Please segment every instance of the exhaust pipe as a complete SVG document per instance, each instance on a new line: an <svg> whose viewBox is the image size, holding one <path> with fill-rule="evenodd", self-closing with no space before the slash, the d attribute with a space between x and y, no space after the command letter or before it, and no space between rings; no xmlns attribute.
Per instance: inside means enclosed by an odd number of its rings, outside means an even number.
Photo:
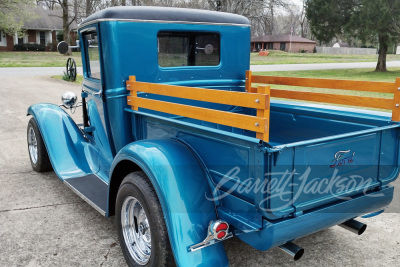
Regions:
<svg viewBox="0 0 400 267"><path fill-rule="evenodd" d="M304 253L304 249L291 242L289 242L283 245L279 246L280 249L292 256L294 261L296 261L300 259L303 255Z"/></svg>
<svg viewBox="0 0 400 267"><path fill-rule="evenodd" d="M340 226L345 229L350 231L358 235L359 235L363 234L367 227L367 225L353 219L350 220L345 222L339 225Z"/></svg>

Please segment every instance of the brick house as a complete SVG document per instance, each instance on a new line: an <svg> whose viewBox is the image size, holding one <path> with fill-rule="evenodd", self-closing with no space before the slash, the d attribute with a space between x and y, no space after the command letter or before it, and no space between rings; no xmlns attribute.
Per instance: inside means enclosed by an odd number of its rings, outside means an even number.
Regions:
<svg viewBox="0 0 400 267"><path fill-rule="evenodd" d="M266 35L258 37L251 37L251 51L270 50L279 50L287 52L301 52L303 51L311 53L313 52L316 46L316 42L308 39L297 36L285 35Z"/></svg>
<svg viewBox="0 0 400 267"><path fill-rule="evenodd" d="M9 35L0 29L0 51L13 51L15 44L29 43L34 44L40 44L46 46L46 50L55 50L57 45L56 36L58 32L63 30L62 11L56 10L48 10L41 7L36 7L33 11L35 14L36 19L31 20L23 25L22 28L25 32L25 36L18 36L17 34ZM70 26L71 32L72 44L74 44L76 35L77 24L74 21Z"/></svg>

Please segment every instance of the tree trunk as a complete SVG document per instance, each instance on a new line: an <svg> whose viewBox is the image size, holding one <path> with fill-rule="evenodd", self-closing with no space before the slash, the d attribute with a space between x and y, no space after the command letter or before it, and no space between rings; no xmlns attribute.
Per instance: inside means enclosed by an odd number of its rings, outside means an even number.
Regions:
<svg viewBox="0 0 400 267"><path fill-rule="evenodd" d="M92 14L94 12L92 11L93 7L92 9L93 4L92 0L86 0L86 7L85 12L86 18Z"/></svg>
<svg viewBox="0 0 400 267"><path fill-rule="evenodd" d="M70 34L68 17L69 13L69 9L68 0L62 0L62 5L63 13L62 17L63 21L63 38L70 46ZM72 54L70 48L67 53L64 55L70 55Z"/></svg>
<svg viewBox="0 0 400 267"><path fill-rule="evenodd" d="M379 54L378 61L375 72L387 72L387 68L386 63L388 47L389 37L387 34L379 34Z"/></svg>
<svg viewBox="0 0 400 267"><path fill-rule="evenodd" d="M274 12L275 0L270 0L269 6L271 19L270 24L270 35L273 35L274 33Z"/></svg>

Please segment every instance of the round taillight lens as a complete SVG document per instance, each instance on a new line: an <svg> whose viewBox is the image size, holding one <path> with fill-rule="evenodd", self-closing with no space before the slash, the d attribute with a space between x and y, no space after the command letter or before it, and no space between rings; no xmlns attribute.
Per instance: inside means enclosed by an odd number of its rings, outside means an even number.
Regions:
<svg viewBox="0 0 400 267"><path fill-rule="evenodd" d="M217 237L218 239L222 239L226 236L226 232L221 232L217 234Z"/></svg>
<svg viewBox="0 0 400 267"><path fill-rule="evenodd" d="M217 233L223 230L227 230L228 229L228 225L225 223L221 223L221 224L217 226L216 231Z"/></svg>

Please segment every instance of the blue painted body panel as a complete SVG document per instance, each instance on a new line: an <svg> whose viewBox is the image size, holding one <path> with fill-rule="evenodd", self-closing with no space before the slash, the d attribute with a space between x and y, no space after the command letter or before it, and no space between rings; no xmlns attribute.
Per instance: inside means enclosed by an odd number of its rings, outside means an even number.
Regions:
<svg viewBox="0 0 400 267"><path fill-rule="evenodd" d="M349 219L385 208L392 200L393 188L386 186L399 175L399 124L390 121L390 117L385 114L280 101L271 102L271 135L269 144L256 139L254 132L143 109L134 112L127 104L125 81L133 74L139 81L180 85L244 92L245 71L249 69L250 27L239 26L161 23L151 22L103 21L86 26L79 31L80 37L85 29L94 27L98 30L100 55L101 80L87 78L85 46L82 53L85 80L81 88L89 93L86 100L90 124L94 130L92 134L84 133L65 111L54 105L44 104L31 106L27 112L36 118L55 171L62 180L83 178L90 182L94 175L110 188L116 183L111 177L120 163L128 161L138 166L148 175L160 199L176 261L179 266L227 266L227 258L221 243L189 254L187 248L205 239L208 224L212 219L221 218L229 222L236 236L258 249L266 250L297 238L343 222ZM157 47L157 34L160 30L214 32L221 35L221 64L213 67L184 67L162 68L158 66ZM138 96L250 115L255 115L255 110L182 99L162 97L148 94ZM339 176L354 179L367 179L368 183L357 183L353 188L344 188L339 184L323 185L319 191L306 194L304 188L312 188L313 181L332 180ZM347 165L331 167L337 152L355 153ZM276 194L270 181L276 181L280 194ZM113 193L109 190L108 203L112 203ZM108 206L106 214L113 208Z"/></svg>
<svg viewBox="0 0 400 267"><path fill-rule="evenodd" d="M194 153L182 143L172 139L158 139L140 141L127 145L117 154L113 165L112 170L122 161L130 160L139 166L147 175L151 181L158 195L168 230L170 241L178 266L228 266L227 257L222 243L193 252L188 252L188 248L192 245L201 242L207 234L208 225L210 221L217 219L214 202L206 199L206 195L210 195L210 188L205 178L205 173Z"/></svg>

